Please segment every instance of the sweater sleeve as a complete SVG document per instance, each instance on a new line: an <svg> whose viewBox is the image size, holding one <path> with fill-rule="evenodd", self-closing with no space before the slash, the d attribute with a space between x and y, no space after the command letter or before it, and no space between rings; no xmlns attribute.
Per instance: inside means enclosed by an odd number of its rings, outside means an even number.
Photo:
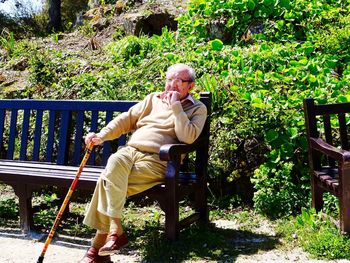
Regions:
<svg viewBox="0 0 350 263"><path fill-rule="evenodd" d="M175 132L178 139L181 142L189 144L194 142L199 136L204 126L207 116L207 110L204 104L200 104L198 108L194 110L193 114L189 118L185 112L184 112L180 102L177 102L172 105L172 109L174 113L175 117Z"/></svg>
<svg viewBox="0 0 350 263"><path fill-rule="evenodd" d="M103 141L116 139L122 135L132 131L136 129L137 120L138 121L142 115L146 114L151 107L150 102L150 96L148 95L144 100L139 102L130 108L127 112L123 112L111 121L97 134Z"/></svg>

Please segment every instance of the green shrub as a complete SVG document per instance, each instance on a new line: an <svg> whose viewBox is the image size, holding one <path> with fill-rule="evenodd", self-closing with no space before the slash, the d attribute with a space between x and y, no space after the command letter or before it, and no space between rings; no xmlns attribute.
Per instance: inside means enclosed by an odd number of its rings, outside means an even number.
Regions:
<svg viewBox="0 0 350 263"><path fill-rule="evenodd" d="M285 221L279 225L279 231L284 235L286 239L296 238L297 241L302 247L306 251L316 258L323 259L350 259L350 239L346 236L341 234L338 228L332 223L330 218L321 213L316 213L314 209L310 210L303 209L301 214L287 222Z"/></svg>
<svg viewBox="0 0 350 263"><path fill-rule="evenodd" d="M245 1L239 0L220 1L210 0L194 0L189 1L188 12L179 18L179 31L187 35L192 35L193 38L208 39L221 38L225 43L232 44L237 44L250 42L253 33L255 39L260 40L281 42L292 41L304 41L308 34L312 33L328 23L333 21L334 17L347 12L349 4L348 2L335 0L329 1L317 1L293 0L289 1L285 0L249 0Z"/></svg>
<svg viewBox="0 0 350 263"><path fill-rule="evenodd" d="M18 205L15 201L14 199L6 199L1 201L0 202L0 216L1 218L12 219L18 219L19 215L19 209Z"/></svg>

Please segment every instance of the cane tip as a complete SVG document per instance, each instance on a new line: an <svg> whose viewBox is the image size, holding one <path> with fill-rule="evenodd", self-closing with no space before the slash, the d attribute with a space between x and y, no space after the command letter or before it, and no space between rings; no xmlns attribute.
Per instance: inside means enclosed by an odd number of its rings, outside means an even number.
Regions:
<svg viewBox="0 0 350 263"><path fill-rule="evenodd" d="M42 256L40 256L37 261L37 263L42 263L44 259L44 257Z"/></svg>

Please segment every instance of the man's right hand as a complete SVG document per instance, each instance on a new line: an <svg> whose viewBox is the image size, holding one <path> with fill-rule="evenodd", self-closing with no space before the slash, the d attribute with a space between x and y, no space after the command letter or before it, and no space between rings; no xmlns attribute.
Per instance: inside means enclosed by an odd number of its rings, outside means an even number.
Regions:
<svg viewBox="0 0 350 263"><path fill-rule="evenodd" d="M93 132L91 132L87 134L85 138L85 144L87 145L91 142L95 143L93 144L95 145L99 145L103 143L103 141L98 135Z"/></svg>

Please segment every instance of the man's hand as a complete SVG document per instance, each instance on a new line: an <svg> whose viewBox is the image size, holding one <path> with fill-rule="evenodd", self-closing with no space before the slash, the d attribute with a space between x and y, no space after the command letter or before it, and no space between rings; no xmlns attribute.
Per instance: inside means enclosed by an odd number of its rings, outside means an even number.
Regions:
<svg viewBox="0 0 350 263"><path fill-rule="evenodd" d="M103 141L98 135L93 132L91 132L87 134L85 138L85 144L87 145L91 142L95 143L93 144L95 145L99 145L103 143Z"/></svg>
<svg viewBox="0 0 350 263"><path fill-rule="evenodd" d="M166 91L161 94L161 99L165 100L169 105L173 105L175 102L180 101L180 93L176 91Z"/></svg>

